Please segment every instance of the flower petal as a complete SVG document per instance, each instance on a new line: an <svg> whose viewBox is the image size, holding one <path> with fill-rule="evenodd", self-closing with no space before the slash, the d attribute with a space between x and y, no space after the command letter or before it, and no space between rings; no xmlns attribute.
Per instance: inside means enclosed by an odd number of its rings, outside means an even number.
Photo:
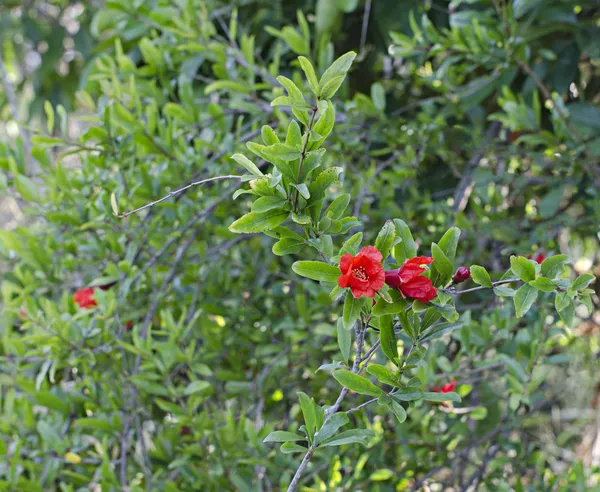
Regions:
<svg viewBox="0 0 600 492"><path fill-rule="evenodd" d="M382 259L382 255L380 251L373 246L369 246L362 248L358 256L362 256L367 258L372 261L377 263L381 263Z"/></svg>
<svg viewBox="0 0 600 492"><path fill-rule="evenodd" d="M342 273L345 274L349 271L355 258L355 257L348 253L345 253L341 258L339 267Z"/></svg>

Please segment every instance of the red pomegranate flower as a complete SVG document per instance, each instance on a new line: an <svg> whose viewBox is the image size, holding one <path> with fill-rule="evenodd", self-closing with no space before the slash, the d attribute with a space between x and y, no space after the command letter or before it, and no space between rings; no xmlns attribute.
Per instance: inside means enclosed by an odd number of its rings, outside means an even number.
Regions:
<svg viewBox="0 0 600 492"><path fill-rule="evenodd" d="M90 309L98 305L97 303L93 296L94 296L94 288L84 288L78 290L74 293L73 298L74 302L84 309Z"/></svg>
<svg viewBox="0 0 600 492"><path fill-rule="evenodd" d="M341 273L338 279L338 287L343 288L350 287L353 296L358 299L363 296L373 298L378 290L382 288L385 282L385 274L381 263L382 259L382 253L373 246L367 246L360 251L355 257L350 254L344 254L341 258L339 266Z"/></svg>
<svg viewBox="0 0 600 492"><path fill-rule="evenodd" d="M532 259L538 263L538 264L542 264L545 259L546 259L546 254L542 251L540 250L538 251L532 255L530 255L529 254L528 259Z"/></svg>
<svg viewBox="0 0 600 492"><path fill-rule="evenodd" d="M443 385L439 388L435 387L432 388L432 391L435 392L448 393L453 392L456 387L457 383L456 379L452 379L449 383Z"/></svg>
<svg viewBox="0 0 600 492"><path fill-rule="evenodd" d="M427 270L422 265L432 264L434 258L422 256L413 258L405 261L402 266L398 269L385 272L385 282L391 287L399 290L403 297L409 297L425 303L429 302L435 298L437 294L437 288L432 285L432 281L428 278L420 275Z"/></svg>

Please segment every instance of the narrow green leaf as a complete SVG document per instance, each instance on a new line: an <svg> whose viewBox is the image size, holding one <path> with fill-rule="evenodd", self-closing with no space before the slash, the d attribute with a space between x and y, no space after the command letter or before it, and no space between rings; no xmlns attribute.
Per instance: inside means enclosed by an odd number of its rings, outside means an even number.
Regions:
<svg viewBox="0 0 600 492"><path fill-rule="evenodd" d="M354 324L359 317L361 311L362 301L355 298L349 291L346 296L343 308L343 325L346 330L351 330Z"/></svg>
<svg viewBox="0 0 600 492"><path fill-rule="evenodd" d="M289 211L283 211L279 209L274 209L263 213L259 213L251 212L241 217L232 223L229 227L229 231L236 233L252 233L263 232L278 226L289 216Z"/></svg>
<svg viewBox="0 0 600 492"><path fill-rule="evenodd" d="M383 260L387 258L389 254L393 244L395 236L395 227L394 223L389 219L384 225L377 236L375 244L375 248L379 250L382 254Z"/></svg>
<svg viewBox="0 0 600 492"><path fill-rule="evenodd" d="M394 257L397 263L399 264L403 263L406 259L410 259L416 256L417 252L416 245L408 225L403 221L399 219L394 219L394 223L396 228L396 236L402 240L394 248Z"/></svg>
<svg viewBox="0 0 600 492"><path fill-rule="evenodd" d="M397 342L393 326L393 315L387 314L379 317L379 323L381 347L384 353L394 364L398 365L398 355Z"/></svg>
<svg viewBox="0 0 600 492"><path fill-rule="evenodd" d="M299 398L308 436L309 438L309 442L312 443L314 438L314 435L317 429L316 403L303 392L298 392L297 394Z"/></svg>
<svg viewBox="0 0 600 492"><path fill-rule="evenodd" d="M351 348L352 340L352 330L346 329L342 319L338 318L337 325L337 334L338 344L344 361L347 363L350 357ZM352 297L349 293L346 297Z"/></svg>
<svg viewBox="0 0 600 492"><path fill-rule="evenodd" d="M572 283L571 288L572 291L577 292L587 288L590 283L595 280L595 276L591 274L584 274L580 276Z"/></svg>
<svg viewBox="0 0 600 492"><path fill-rule="evenodd" d="M339 428L345 425L349 422L349 419L345 412L341 412L334 414L329 418L318 432L318 434L315 439L315 444L317 445L322 442L324 442L333 437Z"/></svg>
<svg viewBox="0 0 600 492"><path fill-rule="evenodd" d="M301 441L306 440L306 437L297 434L293 432L285 431L274 431L264 438L263 442L282 442L297 441Z"/></svg>
<svg viewBox="0 0 600 492"><path fill-rule="evenodd" d="M437 402L453 401L454 402L461 402L461 397L457 393L453 392L446 393L430 392L423 392L423 399L428 401Z"/></svg>
<svg viewBox="0 0 600 492"><path fill-rule="evenodd" d="M258 168L255 164L242 154L237 153L232 156L233 161L234 160L252 174L259 177L263 177L264 175Z"/></svg>
<svg viewBox="0 0 600 492"><path fill-rule="evenodd" d="M458 244L458 241L460 237L461 231L458 227L451 227L442 237L438 244L441 249L449 261L452 262L454 261Z"/></svg>
<svg viewBox="0 0 600 492"><path fill-rule="evenodd" d="M292 266L292 270L299 275L314 280L333 283L337 283L337 280L340 275L340 271L339 268L327 264L323 262L313 261L297 261Z"/></svg>
<svg viewBox="0 0 600 492"><path fill-rule="evenodd" d="M431 249L434 260L432 267L440 276L440 280L439 284L444 285L448 283L452 277L454 269L452 264L443 251L436 243L432 243Z"/></svg>
<svg viewBox="0 0 600 492"><path fill-rule="evenodd" d="M368 440L372 438L376 434L372 431L367 429L353 429L341 433L333 439L325 443L321 443L321 447L330 447L356 443L360 444L366 447L368 444Z"/></svg>
<svg viewBox="0 0 600 492"><path fill-rule="evenodd" d="M360 394L374 396L378 396L385 393L380 388L374 385L371 381L364 377L344 369L339 369L333 372L334 378L341 384L348 389Z"/></svg>
<svg viewBox="0 0 600 492"><path fill-rule="evenodd" d="M304 72L310 87L315 96L319 96L319 84L318 79L313 66L309 60L303 56L300 56L298 59L301 67Z"/></svg>

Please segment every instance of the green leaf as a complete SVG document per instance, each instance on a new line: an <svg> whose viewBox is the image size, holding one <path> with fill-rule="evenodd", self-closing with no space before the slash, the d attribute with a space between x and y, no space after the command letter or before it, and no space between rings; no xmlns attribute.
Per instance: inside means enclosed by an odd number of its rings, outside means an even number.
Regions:
<svg viewBox="0 0 600 492"><path fill-rule="evenodd" d="M400 293L394 289L389 291L392 300L391 304L382 298L378 300L373 308L372 313L376 316L380 316L386 314L397 314L405 311L408 305L408 302L402 298Z"/></svg>
<svg viewBox="0 0 600 492"><path fill-rule="evenodd" d="M291 186L297 189L300 194L304 199L308 200L310 197L310 193L307 186L304 183L298 184L291 183Z"/></svg>
<svg viewBox="0 0 600 492"><path fill-rule="evenodd" d="M110 198L110 202L112 211L115 216L119 216L119 211L115 193L113 192L112 191Z"/></svg>
<svg viewBox="0 0 600 492"><path fill-rule="evenodd" d="M554 292L557 288L556 284L548 278L540 277L528 283L530 285L541 291L546 292Z"/></svg>
<svg viewBox="0 0 600 492"><path fill-rule="evenodd" d="M298 392L297 394L299 398L309 440L312 443L315 433L317 429L317 424L316 405L312 399L302 392Z"/></svg>
<svg viewBox="0 0 600 492"><path fill-rule="evenodd" d="M257 213L262 213L267 212L274 209L278 209L281 211L282 207L287 203L287 200L281 197L277 196L265 196L259 198L252 204L251 208L252 212Z"/></svg>
<svg viewBox="0 0 600 492"><path fill-rule="evenodd" d="M273 245L272 250L273 253L278 256L282 256L290 254L295 254L301 251L304 247L306 243L303 238L299 240L294 238L288 238L286 237L281 239Z"/></svg>
<svg viewBox="0 0 600 492"><path fill-rule="evenodd" d="M350 201L350 194L342 194L333 200L327 209L325 210L324 215L332 219L336 220L340 218L343 214L347 207Z"/></svg>
<svg viewBox="0 0 600 492"><path fill-rule="evenodd" d="M567 255L556 255L545 259L542 263L541 268L541 274L546 277L550 278L554 278L563 271L563 265L569 262L569 259Z"/></svg>
<svg viewBox="0 0 600 492"><path fill-rule="evenodd" d="M299 261L292 264L292 269L296 274L314 280L332 283L337 283L337 280L340 275L340 270L336 267L323 262L313 261Z"/></svg>
<svg viewBox="0 0 600 492"><path fill-rule="evenodd" d="M454 402L461 402L461 397L457 393L453 392L446 393L430 392L423 392L423 399L428 401L437 402L453 401Z"/></svg>
<svg viewBox="0 0 600 492"><path fill-rule="evenodd" d="M432 326L422 332L419 338L419 342L423 342L428 341L439 338L458 329L462 328L463 324L462 322L455 323L451 323L443 322L444 323L439 323Z"/></svg>
<svg viewBox="0 0 600 492"><path fill-rule="evenodd" d="M280 209L272 209L267 212L261 213L251 212L241 217L235 221L229 226L229 230L234 233L254 233L263 232L275 228L285 221L289 215L289 211L283 211Z"/></svg>
<svg viewBox="0 0 600 492"><path fill-rule="evenodd" d="M399 385L398 377L397 379L391 370L386 367L378 364L369 364L367 368L367 372L377 378L380 383L396 387L400 386Z"/></svg>
<svg viewBox="0 0 600 492"><path fill-rule="evenodd" d="M572 291L577 292L587 288L590 283L595 279L595 276L591 274L583 274L576 279L572 284L570 288Z"/></svg>
<svg viewBox="0 0 600 492"><path fill-rule="evenodd" d="M81 418L74 421L74 426L77 427L87 428L99 431L111 433L115 432L116 428L110 423L104 420L97 418Z"/></svg>
<svg viewBox="0 0 600 492"><path fill-rule="evenodd" d="M529 282L535 280L536 274L535 267L532 261L526 258L521 256L517 257L515 256L511 256L510 259L511 268L513 272L517 277L525 282Z"/></svg>
<svg viewBox="0 0 600 492"><path fill-rule="evenodd" d="M44 110L46 115L47 121L47 129L49 134L52 134L54 130L54 111L52 105L47 99L44 103Z"/></svg>
<svg viewBox="0 0 600 492"><path fill-rule="evenodd" d="M394 219L394 223L396 228L396 236L402 240L394 248L394 258L398 264L402 264L406 259L410 259L416 256L417 252L417 248L410 230L406 223L399 219Z"/></svg>
<svg viewBox="0 0 600 492"><path fill-rule="evenodd" d="M561 309L558 313L561 318L567 327L571 327L573 323L575 312L575 305L572 299L567 296L566 306Z"/></svg>
<svg viewBox="0 0 600 492"><path fill-rule="evenodd" d="M264 438L263 442L283 442L298 441L302 441L306 440L306 437L297 434L292 432L286 431L274 431Z"/></svg>
<svg viewBox="0 0 600 492"><path fill-rule="evenodd" d="M286 162L293 161L301 158L301 151L295 148L285 144L281 143L277 143L272 145L262 148L262 152L270 159L278 159L282 160Z"/></svg>
<svg viewBox="0 0 600 492"><path fill-rule="evenodd" d="M452 262L454 261L458 244L458 241L460 237L461 231L458 227L451 227L442 237L438 244L441 249L449 261Z"/></svg>
<svg viewBox="0 0 600 492"><path fill-rule="evenodd" d="M339 167L333 167L327 169L318 175L309 187L310 194L313 200L318 200L324 197L325 192L332 183L336 182L340 173L343 172L343 168Z"/></svg>
<svg viewBox="0 0 600 492"><path fill-rule="evenodd" d="M280 449L283 454L289 454L297 452L304 453L306 453L307 449L306 447L302 446L290 441L283 443Z"/></svg>
<svg viewBox="0 0 600 492"><path fill-rule="evenodd" d="M431 250L434 261L431 267L439 273L441 282L439 284L444 285L448 283L452 277L453 273L453 266L449 259L448 259L443 251L436 243L432 243Z"/></svg>
<svg viewBox="0 0 600 492"><path fill-rule="evenodd" d="M379 318L379 323L381 347L384 353L394 364L398 365L398 355L397 342L393 326L393 315L384 315Z"/></svg>
<svg viewBox="0 0 600 492"><path fill-rule="evenodd" d="M350 330L353 328L355 321L359 318L361 310L362 300L356 299L349 291L346 296L343 308L343 325L346 330Z"/></svg>
<svg viewBox="0 0 600 492"><path fill-rule="evenodd" d="M339 428L345 425L349 422L349 419L345 412L340 412L332 415L319 430L318 434L315 439L315 444L317 445L322 442L324 442L333 437Z"/></svg>
<svg viewBox="0 0 600 492"><path fill-rule="evenodd" d="M326 86L332 87L337 83L337 87L333 92L333 94L342 83L356 56L356 52L349 52L336 59L332 64L323 74L319 82L319 87L320 89L319 94L323 100L328 98L324 96L324 90Z"/></svg>
<svg viewBox="0 0 600 492"><path fill-rule="evenodd" d="M395 227L394 223L389 219L384 225L380 231L376 239L375 246L381 253L384 261L388 256L392 247L394 241L395 235Z"/></svg>
<svg viewBox="0 0 600 492"><path fill-rule="evenodd" d="M348 389L360 394L374 396L378 396L385 393L381 389L372 383L371 381L364 377L344 369L339 369L333 372L333 377L341 384Z"/></svg>
<svg viewBox="0 0 600 492"><path fill-rule="evenodd" d="M366 429L353 429L341 433L333 439L327 442L320 445L322 447L330 447L356 443L360 444L366 447L368 443L368 440L372 438L375 434L373 431Z"/></svg>
<svg viewBox="0 0 600 492"><path fill-rule="evenodd" d="M211 384L206 381L199 380L191 382L187 385L184 391L184 395L188 396L197 393L202 392L210 388L211 388Z"/></svg>
<svg viewBox="0 0 600 492"><path fill-rule="evenodd" d="M493 288L493 291L497 296L502 297L512 297L515 295L516 291L513 289L508 287L502 286L498 286Z"/></svg>
<svg viewBox="0 0 600 492"><path fill-rule="evenodd" d="M556 293L555 302L555 308L557 312L559 312L566 308L569 305L570 299L567 293L565 292L558 292Z"/></svg>
<svg viewBox="0 0 600 492"><path fill-rule="evenodd" d="M234 160L252 174L259 177L263 177L264 175L258 168L255 164L242 154L237 153L232 156L233 161Z"/></svg>
<svg viewBox="0 0 600 492"><path fill-rule="evenodd" d="M385 406L394 414L397 419L399 423L403 423L407 419L407 415L406 411L402 405L391 399Z"/></svg>
<svg viewBox="0 0 600 492"><path fill-rule="evenodd" d="M520 318L526 314L529 310L537 298L538 294L538 290L534 287L528 284L523 284L517 291L513 299L514 301L516 313L517 318Z"/></svg>
<svg viewBox="0 0 600 492"><path fill-rule="evenodd" d="M485 268L478 265L474 265L470 267L471 277L474 282L481 286L491 288L492 284L491 278L489 274Z"/></svg>
<svg viewBox="0 0 600 492"><path fill-rule="evenodd" d="M319 96L319 84L318 79L313 66L309 60L303 56L300 56L298 59L301 67L304 72L311 90L315 96Z"/></svg>
<svg viewBox="0 0 600 492"><path fill-rule="evenodd" d="M349 359L351 350L352 336L352 331L345 328L342 320L338 317L337 326L337 334L338 344L344 361L347 363ZM349 293L346 297L352 297Z"/></svg>

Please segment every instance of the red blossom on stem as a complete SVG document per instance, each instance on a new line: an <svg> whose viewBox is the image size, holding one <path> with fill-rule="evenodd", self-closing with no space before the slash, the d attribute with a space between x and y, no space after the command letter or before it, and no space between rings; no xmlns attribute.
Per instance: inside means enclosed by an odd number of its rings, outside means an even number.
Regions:
<svg viewBox="0 0 600 492"><path fill-rule="evenodd" d="M341 288L350 288L353 296L358 299L364 296L369 298L373 298L378 290L382 288L385 283L385 274L381 263L382 259L382 253L373 246L367 246L360 251L355 257L350 254L344 254L341 258L339 266L341 273L338 279L338 286Z"/></svg>
<svg viewBox="0 0 600 492"><path fill-rule="evenodd" d="M540 250L533 254L528 256L528 259L532 259L538 263L539 264L544 263L542 262L546 259L546 255L544 251Z"/></svg>
<svg viewBox="0 0 600 492"><path fill-rule="evenodd" d="M457 383L456 379L452 379L449 383L443 385L439 388L435 387L432 388L432 392L445 393L449 393L454 391L456 387Z"/></svg>
<svg viewBox="0 0 600 492"><path fill-rule="evenodd" d="M403 297L409 297L425 303L429 302L435 298L437 294L437 288L433 286L432 281L428 278L421 275L427 270L421 265L426 265L431 264L434 260L430 257L420 256L405 261L402 266L398 269L385 272L385 282L392 288L399 290Z"/></svg>
<svg viewBox="0 0 600 492"><path fill-rule="evenodd" d="M98 305L97 303L93 296L94 296L94 288L89 287L87 288L79 289L74 293L73 298L74 302L84 309L90 309Z"/></svg>

